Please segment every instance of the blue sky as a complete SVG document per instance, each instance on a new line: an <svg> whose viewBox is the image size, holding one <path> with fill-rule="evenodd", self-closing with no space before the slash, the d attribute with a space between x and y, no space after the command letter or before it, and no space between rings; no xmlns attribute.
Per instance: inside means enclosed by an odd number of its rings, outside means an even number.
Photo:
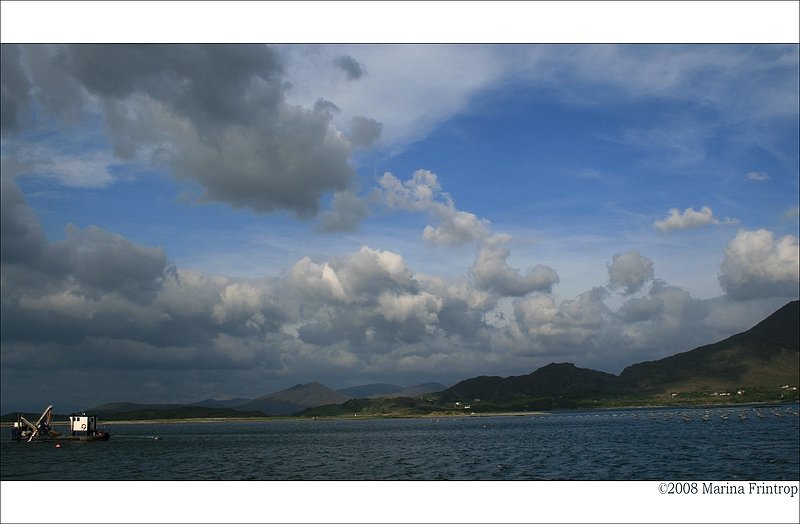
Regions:
<svg viewBox="0 0 800 524"><path fill-rule="evenodd" d="M478 374L524 374L555 360L617 373L631 363L668 356L743 331L798 295L798 45L423 45L133 46L12 46L3 44L3 410L24 400L14 392L25 382L65 368L68 378L29 398L31 404L69 395L69 382L100 373L96 388L69 397L76 405L116 400L169 402L258 395L315 379L335 388L381 381L407 385L434 380L449 384Z"/></svg>

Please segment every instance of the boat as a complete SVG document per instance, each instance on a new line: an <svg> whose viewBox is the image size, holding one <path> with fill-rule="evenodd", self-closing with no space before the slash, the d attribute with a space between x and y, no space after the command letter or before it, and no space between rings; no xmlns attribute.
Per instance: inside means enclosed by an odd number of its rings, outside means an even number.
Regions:
<svg viewBox="0 0 800 524"><path fill-rule="evenodd" d="M29 442L40 441L80 441L85 442L110 440L110 432L97 429L97 416L89 415L84 412L69 414L69 433L63 434L52 428L53 405L48 405L35 424L27 420L23 415L19 414L11 429L12 440Z"/></svg>
<svg viewBox="0 0 800 524"><path fill-rule="evenodd" d="M64 440L92 441L105 441L110 439L110 433L106 431L97 429L97 417L93 415L88 415L84 412L77 414L73 414L69 415L71 434L61 438Z"/></svg>

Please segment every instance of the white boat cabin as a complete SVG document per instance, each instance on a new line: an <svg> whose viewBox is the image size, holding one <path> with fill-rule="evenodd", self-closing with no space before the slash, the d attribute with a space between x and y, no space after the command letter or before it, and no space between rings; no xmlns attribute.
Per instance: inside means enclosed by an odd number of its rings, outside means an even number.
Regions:
<svg viewBox="0 0 800 524"><path fill-rule="evenodd" d="M74 436L92 435L96 432L97 418L96 416L91 416L84 414L76 414L70 415L70 428Z"/></svg>

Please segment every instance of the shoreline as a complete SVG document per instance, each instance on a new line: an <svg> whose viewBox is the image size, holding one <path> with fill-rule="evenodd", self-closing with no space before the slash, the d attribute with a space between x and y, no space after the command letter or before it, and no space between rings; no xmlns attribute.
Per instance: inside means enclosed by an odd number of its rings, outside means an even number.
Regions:
<svg viewBox="0 0 800 524"><path fill-rule="evenodd" d="M242 417L230 417L226 418L220 417L198 418L163 419L98 420L98 426L162 424L178 424L197 423L208 424L232 422L258 422L265 423L281 421L306 421L311 422L327 420L363 420L386 419L429 419L448 418L530 416L546 416L552 413L541 411L524 411L526 412L466 413L441 413L418 415L386 414L343 416L310 417L290 416ZM0 428L12 427L12 422L1 422ZM68 422L59 421L52 424L53 426L69 424Z"/></svg>
<svg viewBox="0 0 800 524"><path fill-rule="evenodd" d="M710 409L727 408L731 409L791 405L797 405L799 401L788 401L776 402L767 402L691 404L679 404L644 405L612 407L594 407L540 411L471 412L465 413L449 412L445 413L417 414L361 414L311 417L291 416L239 417L223 417L164 419L98 420L98 426L162 424L182 424L197 423L206 424L238 422L258 422L265 423L281 421L306 421L311 422L333 420L411 419L466 418L545 416L562 413L596 411L600 412L605 411L665 409L685 410ZM13 426L13 422L1 422L0 428L9 428ZM52 426L66 426L69 422L63 421L53 422Z"/></svg>
<svg viewBox="0 0 800 524"><path fill-rule="evenodd" d="M552 413L540 411L533 412L527 411L525 412L468 413L444 413L419 415L387 414L361 415L361 414L350 416L345 415L339 416L311 417L289 416L256 417L248 418L239 417L223 418L201 418L167 419L111 420L98 422L101 425L157 424L180 423L213 423L236 422L261 422L265 423L281 421L306 421L311 422L333 420L364 420L387 419L428 419L451 418L501 417L516 416L545 416Z"/></svg>

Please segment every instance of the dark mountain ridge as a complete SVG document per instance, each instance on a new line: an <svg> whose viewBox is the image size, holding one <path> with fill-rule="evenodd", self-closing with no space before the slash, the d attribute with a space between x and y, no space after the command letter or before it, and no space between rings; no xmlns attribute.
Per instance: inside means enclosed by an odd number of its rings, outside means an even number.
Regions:
<svg viewBox="0 0 800 524"><path fill-rule="evenodd" d="M444 385L437 382L429 382L410 386L393 395L383 395L385 396L415 398L424 395L440 392L448 388Z"/></svg>
<svg viewBox="0 0 800 524"><path fill-rule="evenodd" d="M296 413L308 408L329 404L340 404L353 398L333 390L318 382L313 382L305 384L298 384L282 391L261 396L236 407L241 410L256 410L275 415L288 415Z"/></svg>
<svg viewBox="0 0 800 524"><path fill-rule="evenodd" d="M220 407L224 408L226 407L235 408L252 400L248 398L236 398L225 400L217 400L208 398L204 400L192 403L191 406L214 407Z"/></svg>
<svg viewBox="0 0 800 524"><path fill-rule="evenodd" d="M378 396L396 394L404 389L400 386L383 383L379 383L375 384L370 384L345 388L336 391L353 398L369 398Z"/></svg>
<svg viewBox="0 0 800 524"><path fill-rule="evenodd" d="M726 388L731 389L745 387L772 387L779 383L784 384L795 383L800 372L800 302L795 301L786 305L749 330L732 336L719 342L657 360L638 363L625 368L618 378L622 384L630 389L656 393L671 390L700 390Z"/></svg>
<svg viewBox="0 0 800 524"><path fill-rule="evenodd" d="M428 382L407 387L403 387L391 384L370 384L362 386L358 386L337 390L341 393L356 399L361 399L365 398L374 399L388 397L407 397L414 398L420 396L445 390L448 387L438 382Z"/></svg>
<svg viewBox="0 0 800 524"><path fill-rule="evenodd" d="M573 398L618 393L624 390L616 375L584 368L579 368L571 363L552 363L538 369L528 375L505 377L489 376L477 377L460 382L440 394L439 398L446 401L461 399L479 399L485 401L505 401L519 397L564 397Z"/></svg>

